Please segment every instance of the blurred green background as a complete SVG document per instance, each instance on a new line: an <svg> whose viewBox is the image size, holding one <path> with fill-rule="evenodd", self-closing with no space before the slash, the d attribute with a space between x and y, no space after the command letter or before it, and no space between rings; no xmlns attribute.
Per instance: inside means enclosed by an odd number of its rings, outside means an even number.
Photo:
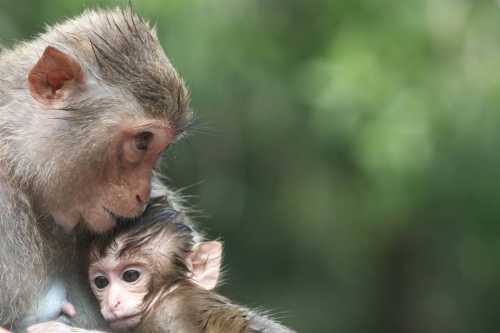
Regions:
<svg viewBox="0 0 500 333"><path fill-rule="evenodd" d="M304 0L135 0L137 11L156 24L163 45L192 90L192 104L201 121L188 138L173 148L163 166L173 185L182 188L198 211L200 225L213 237L225 240L226 283L221 292L246 305L270 310L285 323L301 332L495 332L500 326L500 156L498 146L500 135L500 2L483 0L360 0L354 1ZM53 23L97 5L123 4L123 1L53 1L0 0L0 37L4 46L40 33L45 23Z"/></svg>

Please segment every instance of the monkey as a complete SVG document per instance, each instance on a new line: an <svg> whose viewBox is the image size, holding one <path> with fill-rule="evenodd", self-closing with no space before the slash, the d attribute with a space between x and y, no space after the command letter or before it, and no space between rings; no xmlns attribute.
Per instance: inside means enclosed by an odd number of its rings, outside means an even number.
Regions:
<svg viewBox="0 0 500 333"><path fill-rule="evenodd" d="M168 332L187 333L227 333L265 332L288 333L293 331L255 312L234 303L214 291L220 276L222 256L222 244L218 241L209 241L195 242L192 228L178 220L178 213L168 207L152 206L138 222L129 224L106 235L96 237L89 250L89 265L88 276L92 290L100 305L102 317L109 322L112 329L116 331L131 331L137 333L164 333ZM50 323L35 325L29 333L80 332L60 324L55 327Z"/></svg>
<svg viewBox="0 0 500 333"><path fill-rule="evenodd" d="M57 299L53 308L40 316L45 320L63 317L73 325L89 329L106 329L108 325L100 318L98 307L86 282L87 273L83 266L92 234L104 233L114 228L118 219L136 217L143 213L151 197L166 196L169 206L180 211L184 209L174 192L160 183L156 170L158 161L167 148L182 137L192 122L193 114L189 107L189 94L184 82L163 50L151 25L129 8L87 10L81 15L47 28L45 32L34 39L0 51L0 328L22 332L32 319L37 320L36 309L45 299ZM63 308L67 301L79 309L73 317ZM64 282L53 286L54 279ZM183 213L187 224L190 219Z"/></svg>

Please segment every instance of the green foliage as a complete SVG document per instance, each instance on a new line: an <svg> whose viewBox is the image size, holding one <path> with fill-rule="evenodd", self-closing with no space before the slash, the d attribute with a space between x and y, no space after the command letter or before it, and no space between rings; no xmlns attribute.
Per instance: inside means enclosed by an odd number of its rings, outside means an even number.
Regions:
<svg viewBox="0 0 500 333"><path fill-rule="evenodd" d="M252 1L136 0L137 10L156 24L163 46L192 89L193 106L201 121L190 137L173 148L163 167L177 187L191 186L185 192L195 197L190 201L210 217L199 220L211 237L221 237L225 242L228 283L221 290L242 303L274 309L283 322L303 332L493 332L500 326L497 311L500 301L500 222L500 159L498 151L500 111L500 10L498 2L473 0L405 1L256 0ZM41 30L43 24L76 14L89 6L117 4L113 1L0 1L0 30L3 43L9 45L16 39L28 37Z"/></svg>

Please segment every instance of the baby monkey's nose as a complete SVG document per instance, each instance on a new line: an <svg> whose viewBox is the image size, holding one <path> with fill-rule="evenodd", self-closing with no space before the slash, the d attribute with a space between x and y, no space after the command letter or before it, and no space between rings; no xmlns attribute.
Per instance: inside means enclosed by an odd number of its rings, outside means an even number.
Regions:
<svg viewBox="0 0 500 333"><path fill-rule="evenodd" d="M114 306L113 304L113 308L115 308L115 309L120 306L121 302L119 299L117 301L116 299Z"/></svg>

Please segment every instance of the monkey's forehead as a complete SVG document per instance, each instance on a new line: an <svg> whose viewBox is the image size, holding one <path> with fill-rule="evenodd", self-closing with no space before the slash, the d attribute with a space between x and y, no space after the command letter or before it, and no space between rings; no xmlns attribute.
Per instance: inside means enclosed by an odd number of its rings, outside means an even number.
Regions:
<svg viewBox="0 0 500 333"><path fill-rule="evenodd" d="M120 261L115 256L107 255L103 257L102 257L97 260L90 263L89 269L89 273L91 274L97 271L109 271L115 269L116 266L119 265Z"/></svg>
<svg viewBox="0 0 500 333"><path fill-rule="evenodd" d="M150 230L146 229L143 233L136 233L132 232L119 235L103 248L98 248L95 243L91 247L90 255L90 263L98 263L103 262L107 263L127 260L148 259L158 256L170 256L178 245L178 240L174 231L164 229L159 232L155 232L149 233Z"/></svg>
<svg viewBox="0 0 500 333"><path fill-rule="evenodd" d="M126 254L118 257L117 253L107 253L107 254L94 261L91 261L89 268L90 272L99 271L108 271L119 270L131 265L147 266L149 262L147 253L142 253L139 255L128 255Z"/></svg>

